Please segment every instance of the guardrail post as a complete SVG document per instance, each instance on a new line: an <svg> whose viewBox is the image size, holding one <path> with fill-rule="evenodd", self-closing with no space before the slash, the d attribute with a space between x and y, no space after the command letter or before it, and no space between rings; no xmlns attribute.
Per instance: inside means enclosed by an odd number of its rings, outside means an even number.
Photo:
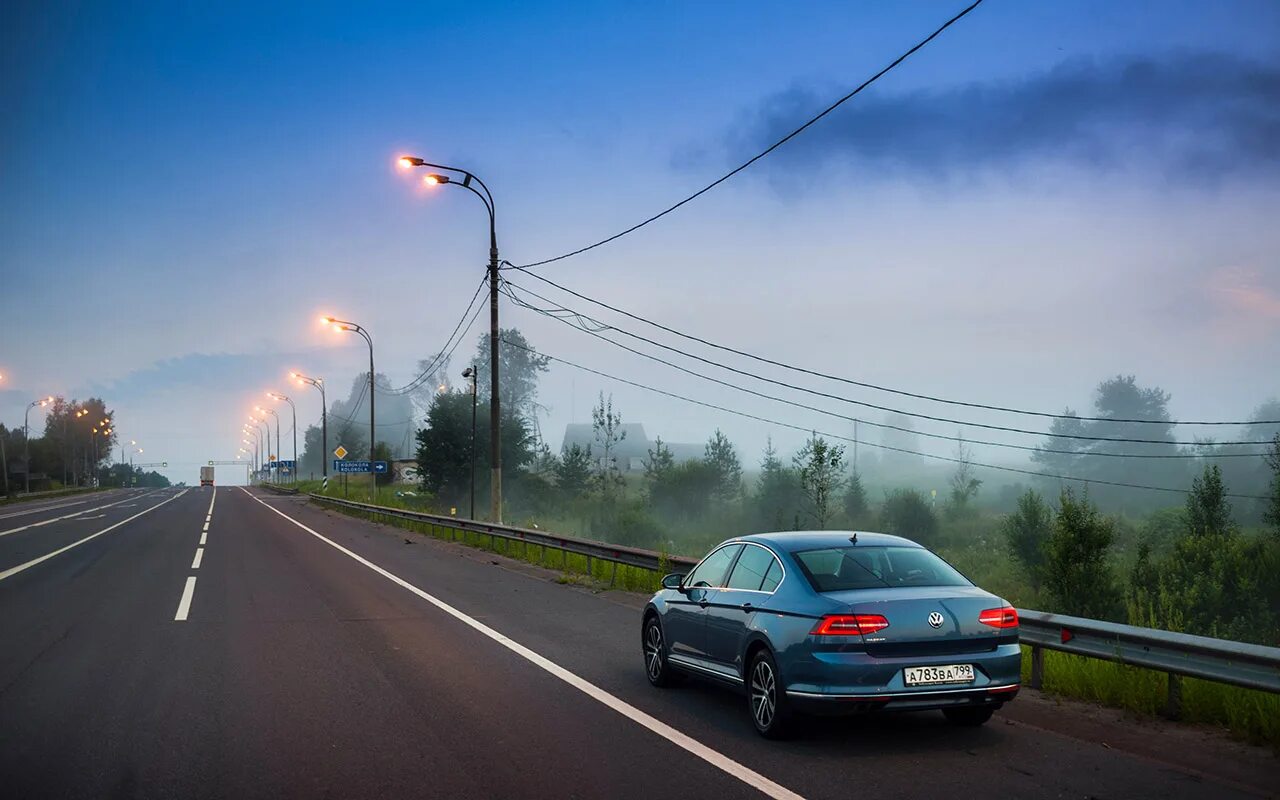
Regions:
<svg viewBox="0 0 1280 800"><path fill-rule="evenodd" d="M1166 718L1177 721L1181 718L1182 694L1182 681L1181 676L1173 673L1167 673L1168 680L1167 697L1165 711Z"/></svg>
<svg viewBox="0 0 1280 800"><path fill-rule="evenodd" d="M593 569L593 558L589 554L586 558L587 568L587 576L594 578Z"/></svg>
<svg viewBox="0 0 1280 800"><path fill-rule="evenodd" d="M1037 689L1041 689L1043 682L1044 660L1044 649L1038 645L1032 645L1031 650L1031 659L1030 688Z"/></svg>
<svg viewBox="0 0 1280 800"><path fill-rule="evenodd" d="M614 588L616 583L618 561L612 561L612 567L610 581L610 588Z"/></svg>

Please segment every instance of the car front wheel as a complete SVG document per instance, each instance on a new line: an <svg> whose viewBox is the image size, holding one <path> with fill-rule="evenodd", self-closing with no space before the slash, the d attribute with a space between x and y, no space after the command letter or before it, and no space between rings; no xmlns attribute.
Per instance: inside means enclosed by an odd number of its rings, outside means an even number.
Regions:
<svg viewBox="0 0 1280 800"><path fill-rule="evenodd" d="M785 738L791 731L791 711L775 660L768 650L760 649L751 660L747 676L749 711L757 731L764 737L774 739Z"/></svg>
<svg viewBox="0 0 1280 800"><path fill-rule="evenodd" d="M645 624L643 632L643 646L644 664L647 678L654 687L667 687L675 683L677 677L668 662L664 637L661 625L656 616L650 616Z"/></svg>

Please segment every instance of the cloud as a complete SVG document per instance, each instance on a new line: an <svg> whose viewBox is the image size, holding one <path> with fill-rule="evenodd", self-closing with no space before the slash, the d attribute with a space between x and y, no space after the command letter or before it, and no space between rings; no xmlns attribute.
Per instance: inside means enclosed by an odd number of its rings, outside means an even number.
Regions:
<svg viewBox="0 0 1280 800"><path fill-rule="evenodd" d="M945 175L1044 161L1083 165L1099 169L1150 165L1171 178L1212 179L1229 174L1280 167L1280 67L1218 54L1180 53L1156 57L1136 57L1104 61L1073 60L1017 81L985 83L895 95L877 93L857 97L774 154L766 164L812 167L843 163L865 170ZM767 98L723 144L734 160L761 150L828 103L833 92L799 86Z"/></svg>

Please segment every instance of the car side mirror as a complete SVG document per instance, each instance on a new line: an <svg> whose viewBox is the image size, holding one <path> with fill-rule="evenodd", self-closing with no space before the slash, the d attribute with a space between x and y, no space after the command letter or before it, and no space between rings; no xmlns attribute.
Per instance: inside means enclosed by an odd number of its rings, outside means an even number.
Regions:
<svg viewBox="0 0 1280 800"><path fill-rule="evenodd" d="M664 589L679 591L684 593L683 581L686 575L682 573L671 573L664 576L661 580L661 584Z"/></svg>

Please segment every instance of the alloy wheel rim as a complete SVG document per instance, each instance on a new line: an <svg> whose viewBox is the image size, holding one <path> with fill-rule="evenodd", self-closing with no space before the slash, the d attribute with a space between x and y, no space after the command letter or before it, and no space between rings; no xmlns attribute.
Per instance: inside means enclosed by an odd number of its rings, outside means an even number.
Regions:
<svg viewBox="0 0 1280 800"><path fill-rule="evenodd" d="M776 684L773 671L768 662L763 659L757 662L753 671L751 685L751 698L753 715L758 726L766 730L773 720L776 710Z"/></svg>
<svg viewBox="0 0 1280 800"><path fill-rule="evenodd" d="M651 680L656 680L660 677L662 670L662 634L656 623L651 623L648 629L645 651L647 671Z"/></svg>

